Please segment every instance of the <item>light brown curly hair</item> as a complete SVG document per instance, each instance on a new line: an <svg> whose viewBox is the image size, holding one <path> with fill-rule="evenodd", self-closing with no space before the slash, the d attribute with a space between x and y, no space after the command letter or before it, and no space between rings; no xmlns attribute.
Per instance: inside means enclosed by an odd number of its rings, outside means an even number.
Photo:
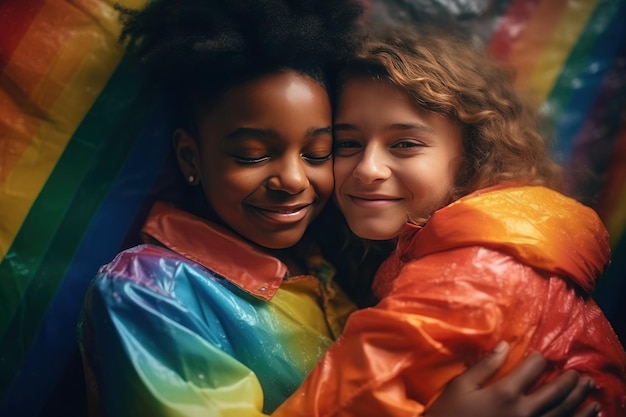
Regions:
<svg viewBox="0 0 626 417"><path fill-rule="evenodd" d="M553 159L547 142L539 132L540 127L538 113L521 95L514 86L514 73L502 64L488 57L484 51L461 37L460 33L422 26L416 29L394 30L383 33L374 31L365 38L360 48L340 72L337 88L340 93L342 83L356 77L370 77L387 80L403 89L422 108L445 116L458 123L463 133L464 158L459 169L455 190L451 190L451 201L476 190L498 184L525 184L542 185L558 190L562 190L562 169Z"/></svg>

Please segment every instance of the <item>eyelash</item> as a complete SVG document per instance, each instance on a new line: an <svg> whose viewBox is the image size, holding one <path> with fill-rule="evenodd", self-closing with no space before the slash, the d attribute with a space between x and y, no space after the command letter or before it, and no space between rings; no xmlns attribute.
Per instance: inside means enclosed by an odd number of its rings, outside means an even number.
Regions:
<svg viewBox="0 0 626 417"><path fill-rule="evenodd" d="M392 145L392 148L403 148L422 147L427 146L421 142L417 142L410 140L402 140ZM335 144L334 149L343 148L353 148L362 147L362 144L355 140L346 140L344 141L339 141Z"/></svg>
<svg viewBox="0 0 626 417"><path fill-rule="evenodd" d="M270 159L270 156L265 156L257 158L247 158L239 156L234 156L233 154L233 158L239 163L245 165L252 165L264 162ZM314 165L319 165L324 163L332 159L332 152L322 157L318 157L303 155L300 156L310 163Z"/></svg>
<svg viewBox="0 0 626 417"><path fill-rule="evenodd" d="M334 146L333 151L334 154L345 155L349 153L352 154L358 152L364 148L363 144L357 140L351 140L347 139L342 141L337 141Z"/></svg>
<svg viewBox="0 0 626 417"><path fill-rule="evenodd" d="M357 147L362 146L357 141L353 140L345 140L341 141L337 141L335 144L334 148L336 149L338 148ZM347 146L350 145L352 146Z"/></svg>
<svg viewBox="0 0 626 417"><path fill-rule="evenodd" d="M417 147L421 147L425 146L424 144L413 141L399 141L399 142L393 145L393 147L403 149L405 149ZM410 145L408 146L400 146L402 145Z"/></svg>
<svg viewBox="0 0 626 417"><path fill-rule="evenodd" d="M239 156L234 156L233 154L233 157L236 161L237 162L244 165L251 165L263 162L269 159L269 156L265 156L258 158L247 158Z"/></svg>
<svg viewBox="0 0 626 417"><path fill-rule="evenodd" d="M330 153L322 157L318 157L302 155L303 159L307 160L310 163L315 164L317 165L322 164L332 159L332 152L330 152Z"/></svg>
<svg viewBox="0 0 626 417"><path fill-rule="evenodd" d="M428 146L422 142L411 139L403 140L402 139L397 141L390 146L390 150L399 156L410 156L414 155L418 152L421 152L421 149ZM336 140L333 151L336 157L350 157L359 153L364 149L364 145L358 140L344 139L346 140Z"/></svg>

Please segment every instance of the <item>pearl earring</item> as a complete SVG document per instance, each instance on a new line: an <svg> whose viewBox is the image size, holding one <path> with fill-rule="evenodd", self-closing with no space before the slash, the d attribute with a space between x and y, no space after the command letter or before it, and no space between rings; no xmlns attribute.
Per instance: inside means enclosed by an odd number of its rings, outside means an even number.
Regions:
<svg viewBox="0 0 626 417"><path fill-rule="evenodd" d="M189 183L193 183L195 179L195 176L193 175L189 175L188 180Z"/></svg>

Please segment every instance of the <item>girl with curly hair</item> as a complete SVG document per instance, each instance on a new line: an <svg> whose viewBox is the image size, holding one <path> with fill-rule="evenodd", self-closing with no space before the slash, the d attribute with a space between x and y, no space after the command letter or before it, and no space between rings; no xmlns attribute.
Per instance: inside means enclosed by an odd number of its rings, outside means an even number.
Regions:
<svg viewBox="0 0 626 417"><path fill-rule="evenodd" d="M334 123L335 146L335 199L353 233L371 243L394 240L396 249L378 270L372 286L379 303L351 314L341 337L316 366L297 392L277 410L276 416L340 416L373 415L396 416L439 415L438 405L429 406L447 383L503 339L510 343L510 355L501 373L519 362L532 351L540 351L550 363L544 382L567 368L592 376L597 386L589 398L602 406L602 417L626 416L626 354L610 324L591 297L593 287L609 262L610 253L607 232L595 211L560 193L561 169L552 159L547 145L539 132L536 114L515 90L511 73L458 36L421 27L415 32L373 34L340 72Z"/></svg>

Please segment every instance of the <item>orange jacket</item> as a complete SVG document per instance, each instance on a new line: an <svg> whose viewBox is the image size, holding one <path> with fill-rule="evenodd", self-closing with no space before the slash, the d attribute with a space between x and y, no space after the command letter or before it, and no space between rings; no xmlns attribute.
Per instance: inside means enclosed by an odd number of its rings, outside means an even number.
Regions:
<svg viewBox="0 0 626 417"><path fill-rule="evenodd" d="M599 387L591 396L602 403L604 417L626 417L626 355L612 328L589 294L609 261L608 234L594 211L543 186L484 190L463 198L436 212L423 228L407 225L399 238L397 251L378 271L374 288L381 301L375 307L357 311L351 315L342 335L312 372L301 387L274 415L293 416L417 416L438 394L446 383L504 339L512 345L508 361L496 378L507 372L531 350L541 351L552 365L544 380L551 380L564 369L574 368L592 376Z"/></svg>

